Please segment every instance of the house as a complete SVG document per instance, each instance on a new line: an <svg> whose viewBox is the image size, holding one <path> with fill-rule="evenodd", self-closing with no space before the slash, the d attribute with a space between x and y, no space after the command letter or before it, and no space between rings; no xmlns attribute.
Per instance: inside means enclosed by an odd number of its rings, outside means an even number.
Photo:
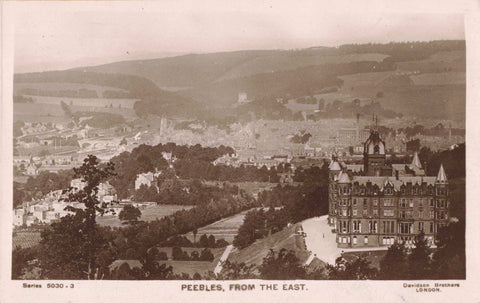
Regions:
<svg viewBox="0 0 480 303"><path fill-rule="evenodd" d="M160 175L160 172L152 173L154 172L148 172L146 173L138 174L136 179L135 182L135 190L139 190L142 185L146 185L148 187L152 186L153 182L154 184L154 179Z"/></svg>

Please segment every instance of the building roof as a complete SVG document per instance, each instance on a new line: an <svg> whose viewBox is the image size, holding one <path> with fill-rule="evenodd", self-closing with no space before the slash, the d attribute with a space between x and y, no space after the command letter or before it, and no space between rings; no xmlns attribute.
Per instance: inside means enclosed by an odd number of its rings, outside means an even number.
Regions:
<svg viewBox="0 0 480 303"><path fill-rule="evenodd" d="M338 171L341 170L340 164L336 161L332 160L332 161L329 166L329 170L334 170Z"/></svg>
<svg viewBox="0 0 480 303"><path fill-rule="evenodd" d="M419 167L417 168L422 168L422 166L419 159L417 151L416 153L415 151L414 155L411 165L412 166Z"/></svg>
<svg viewBox="0 0 480 303"><path fill-rule="evenodd" d="M395 189L399 189L401 185L408 183L417 184L421 185L423 183L427 183L427 185L434 185L436 179L435 177L413 176L405 176L397 178L388 176L389 177L377 176L354 176L352 181L353 183L357 182L361 185L366 185L369 181L373 185L377 185L381 190L386 184L390 183Z"/></svg>
<svg viewBox="0 0 480 303"><path fill-rule="evenodd" d="M443 164L441 164L436 180L436 182L441 183L446 183L448 181L443 167Z"/></svg>
<svg viewBox="0 0 480 303"><path fill-rule="evenodd" d="M340 172L339 176L338 174L338 180L337 178L338 183L350 183L351 181L349 176L348 173L344 172Z"/></svg>
<svg viewBox="0 0 480 303"><path fill-rule="evenodd" d="M348 170L349 170L353 172L358 172L363 171L364 167L364 165L362 164L347 164L345 165L347 169Z"/></svg>

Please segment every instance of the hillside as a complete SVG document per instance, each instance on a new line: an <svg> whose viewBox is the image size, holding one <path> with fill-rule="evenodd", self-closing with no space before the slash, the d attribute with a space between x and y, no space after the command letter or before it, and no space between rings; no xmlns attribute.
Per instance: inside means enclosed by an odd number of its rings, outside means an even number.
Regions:
<svg viewBox="0 0 480 303"><path fill-rule="evenodd" d="M110 104L115 103L115 100L129 99L136 103L133 106L137 115L142 116L151 113L177 115L193 115L201 109L200 105L190 99L178 95L174 93L163 90L156 86L151 80L137 76L122 74L113 74L67 70L65 71L55 71L21 74L15 74L14 79L14 92L24 95L33 96L46 97L59 98L72 97L76 98L81 97L97 98L99 94ZM54 100L48 101L41 101L37 103L59 103ZM86 102L79 99L79 101L69 100L77 104ZM97 103L103 101L97 99ZM140 100L143 102L135 102Z"/></svg>
<svg viewBox="0 0 480 303"><path fill-rule="evenodd" d="M200 119L220 115L238 115L236 104L242 92L249 101L258 101L252 110L259 115L272 110L271 100L280 98L285 102L294 99L315 96L318 100L348 102L356 99L378 101L384 108L405 115L430 118L449 118L463 120L465 115L465 41L432 41L379 44L345 45L337 47L319 47L296 50L254 50L200 54L192 54L167 58L118 62L97 66L81 67L65 71L15 75L15 84L22 83L22 87L15 90L27 96L51 94L38 87L37 83L79 83L103 87L89 87L73 92L67 89L54 93L56 97L80 96L94 98L108 89L107 97L113 98L118 97L139 99L134 108L136 113L142 117L146 114L195 116ZM280 108L273 109L279 118L293 117L294 112L280 104ZM24 83L36 83L30 86Z"/></svg>

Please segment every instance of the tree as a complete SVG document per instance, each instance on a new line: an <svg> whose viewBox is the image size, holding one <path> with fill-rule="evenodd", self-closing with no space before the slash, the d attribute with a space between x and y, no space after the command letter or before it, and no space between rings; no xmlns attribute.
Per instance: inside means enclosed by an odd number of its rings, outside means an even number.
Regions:
<svg viewBox="0 0 480 303"><path fill-rule="evenodd" d="M395 280L408 279L407 266L407 259L406 250L404 244L395 243L390 246L386 254L380 263L380 278L387 280Z"/></svg>
<svg viewBox="0 0 480 303"><path fill-rule="evenodd" d="M336 259L335 265L328 264L327 268L329 279L334 280L359 280L374 279L376 276L376 269L370 266L370 262L365 259L360 257L352 261L349 262L342 256Z"/></svg>
<svg viewBox="0 0 480 303"><path fill-rule="evenodd" d="M83 162L82 166L73 169L75 177L80 177L85 184L84 188L80 190L70 188L64 192L67 196L64 200L68 202L80 202L85 206L79 209L68 205L65 209L73 213L64 217L58 223L54 223L42 233L41 243L44 249L42 256L42 268L48 278L83 279L94 279L99 278L100 267L96 263L98 254L108 247L96 223L96 216L97 212L101 214L105 212L98 198L98 187L101 182L114 174L114 168L111 162L101 166L98 158L90 154Z"/></svg>
<svg viewBox="0 0 480 303"><path fill-rule="evenodd" d="M198 231L198 230L196 227L193 231L194 241L194 246L196 243L196 238Z"/></svg>
<svg viewBox="0 0 480 303"><path fill-rule="evenodd" d="M259 268L261 275L261 279L276 280L304 279L306 275L306 271L304 267L302 267L298 259L293 251L287 251L286 249L282 248L277 254L272 248L264 259L262 264Z"/></svg>
<svg viewBox="0 0 480 303"><path fill-rule="evenodd" d="M212 253L209 249L206 248L202 250L199 259L201 261L210 261L210 262L214 260L214 257Z"/></svg>
<svg viewBox="0 0 480 303"><path fill-rule="evenodd" d="M431 274L431 262L430 255L431 253L428 242L424 235L423 231L416 235L413 243L415 247L413 248L411 253L408 258L408 270L410 279L428 279Z"/></svg>
<svg viewBox="0 0 480 303"><path fill-rule="evenodd" d="M432 268L436 279L465 279L466 271L465 246L465 220L460 220L459 222L451 223L446 227L440 229L437 235L437 249L433 255Z"/></svg>
<svg viewBox="0 0 480 303"><path fill-rule="evenodd" d="M220 273L216 278L219 280L230 280L253 279L257 279L259 278L257 274L255 274L255 264L249 265L244 264L246 263L237 263L226 260L222 265L222 269Z"/></svg>
<svg viewBox="0 0 480 303"><path fill-rule="evenodd" d="M124 206L124 208L120 211L119 215L119 219L123 221L125 222L123 223L133 223L138 222L138 220L141 216L141 211L137 208L132 205L128 204Z"/></svg>

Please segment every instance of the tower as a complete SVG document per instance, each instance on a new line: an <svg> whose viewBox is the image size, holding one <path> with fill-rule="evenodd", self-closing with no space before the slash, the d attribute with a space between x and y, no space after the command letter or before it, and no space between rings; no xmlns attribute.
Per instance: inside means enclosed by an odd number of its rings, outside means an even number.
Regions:
<svg viewBox="0 0 480 303"><path fill-rule="evenodd" d="M369 137L364 144L364 171L366 176L384 176L390 174L391 176L391 168L386 167L385 163L386 157L385 147L385 143L380 137L379 133L375 128L371 132Z"/></svg>
<svg viewBox="0 0 480 303"><path fill-rule="evenodd" d="M329 166L329 186L328 190L329 194L329 210L328 223L335 226L336 224L336 212L335 212L337 200L337 191L336 193L337 188L336 181L338 176L341 172L341 168L340 164L335 160L337 159L332 159L332 160Z"/></svg>

